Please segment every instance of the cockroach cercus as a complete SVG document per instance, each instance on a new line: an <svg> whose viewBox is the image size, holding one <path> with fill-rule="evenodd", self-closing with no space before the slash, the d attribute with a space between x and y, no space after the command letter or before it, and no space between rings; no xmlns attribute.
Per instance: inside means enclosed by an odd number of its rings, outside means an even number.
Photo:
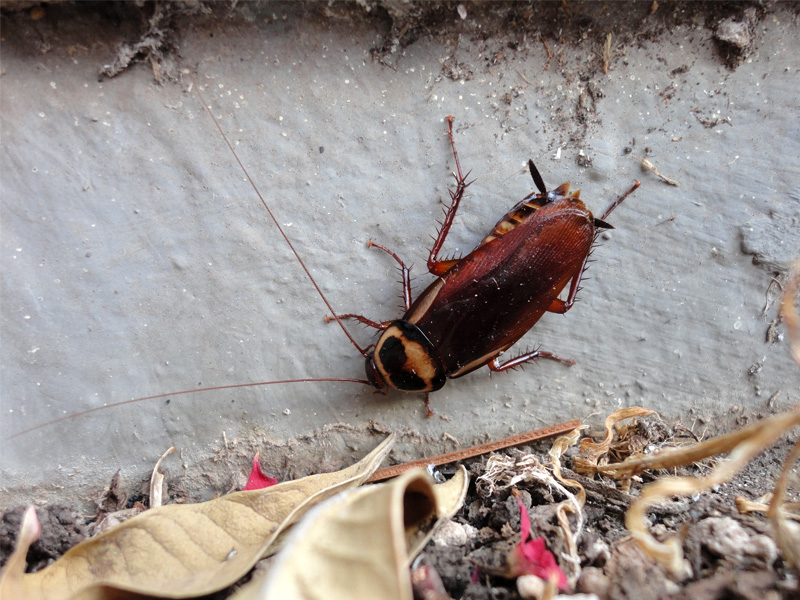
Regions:
<svg viewBox="0 0 800 600"><path fill-rule="evenodd" d="M612 227L605 220L617 206L641 184L637 181L598 218L594 217L568 182L549 192L532 160L527 163L537 191L531 192L502 217L475 249L462 258L440 259L439 255L469 183L462 171L453 136L453 117L447 117L449 139L455 162L455 189L449 191L451 200L427 260L428 271L437 278L413 301L409 268L393 251L369 240L368 245L387 252L398 264L402 275L404 314L397 320L378 322L357 314L336 314L255 184L204 99L198 86L194 89L266 211L331 314L325 321L335 321L365 360L367 379L315 378L257 382L199 388L130 399L85 410L13 434L7 440L62 421L125 404L179 395L246 387L307 382L351 382L369 385L384 393L389 389L424 394L429 417L432 413L427 394L442 388L448 379L460 377L486 365L493 373L508 370L539 358L547 358L571 365L575 362L540 350L525 352L501 361L500 357L539 321L545 312L565 313L574 305L586 264L599 230ZM356 320L380 331L376 342L363 349L343 324L343 320ZM558 298L568 283L567 299Z"/></svg>

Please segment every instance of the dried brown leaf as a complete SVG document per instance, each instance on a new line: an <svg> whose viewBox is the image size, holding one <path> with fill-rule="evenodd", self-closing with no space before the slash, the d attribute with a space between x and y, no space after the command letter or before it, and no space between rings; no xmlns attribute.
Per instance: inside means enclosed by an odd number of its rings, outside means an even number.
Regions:
<svg viewBox="0 0 800 600"><path fill-rule="evenodd" d="M327 600L412 600L409 566L412 558L424 545L437 524L447 519L458 510L463 502L468 482L463 466L456 476L444 484L434 485L429 475L422 469L409 472L387 483L373 485L347 491L315 508L296 526L266 577L242 588L242 598L282 599L287 598L302 600L323 597Z"/></svg>
<svg viewBox="0 0 800 600"><path fill-rule="evenodd" d="M233 493L208 502L191 505L169 505L148 511L73 548L53 564L39 572L21 576L22 596L8 596L40 599L133 597L129 592L166 598L185 598L208 594L228 586L238 580L261 558L273 552L272 544L283 530L294 523L313 506L343 490L358 486L371 475L388 452L395 439L393 434L357 464L336 473L315 475L263 489ZM15 581L17 570L7 569L3 575L0 585Z"/></svg>

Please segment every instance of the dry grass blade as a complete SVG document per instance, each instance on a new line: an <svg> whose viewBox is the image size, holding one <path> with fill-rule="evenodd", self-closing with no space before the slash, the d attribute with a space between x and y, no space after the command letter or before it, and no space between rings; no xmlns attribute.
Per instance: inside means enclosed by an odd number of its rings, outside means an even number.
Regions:
<svg viewBox="0 0 800 600"><path fill-rule="evenodd" d="M770 502L774 494L770 493L765 495L761 502L751 500L742 496L738 496L734 499L737 510L740 514L744 514L756 512L766 513L769 509L769 504L763 502L765 501ZM786 512L786 516L796 520L800 520L800 502L788 502L783 504L783 508Z"/></svg>
<svg viewBox="0 0 800 600"><path fill-rule="evenodd" d="M645 158L639 158L642 167L652 172L663 181L668 184L674 186L679 187L679 182L666 176L661 173L649 159Z"/></svg>
<svg viewBox="0 0 800 600"><path fill-rule="evenodd" d="M584 522L584 517L582 509L586 501L586 493L584 487L576 480L564 478L561 472L560 460L566 450L577 443L584 428L579 428L566 435L555 440L548 454L551 460L551 468L556 479L566 486L578 489L573 501L569 499L559 503L556 509L556 515L568 548L568 555L563 557L571 567L566 577L573 587L580 575L580 559L577 548L577 541L581 534ZM567 512L574 513L578 519L574 533L568 519Z"/></svg>
<svg viewBox="0 0 800 600"><path fill-rule="evenodd" d="M29 547L41 536L41 526L33 506L28 506L23 515L20 531L14 550L7 562L0 578L0 598L7 599L25 598L24 576L25 578L26 558Z"/></svg>
<svg viewBox="0 0 800 600"><path fill-rule="evenodd" d="M599 468L600 473L623 479L627 479L647 469L662 469L691 464L704 458L730 452L728 459L720 463L712 473L705 478L685 477L666 477L644 487L639 497L626 513L626 524L631 536L647 554L668 568L675 575L682 578L686 573L680 541L674 537L660 543L647 532L646 513L648 508L668 497L691 495L727 481L765 448L776 442L784 433L800 424L800 409L765 419L739 431L688 447L665 450L652 455L633 459Z"/></svg>
<svg viewBox="0 0 800 600"><path fill-rule="evenodd" d="M200 504L163 506L143 513L73 548L56 562L39 572L22 576L23 595L14 597L53 599L111 597L114 589L166 598L186 598L209 594L237 582L260 558L271 553L276 539L283 530L294 523L313 506L343 490L358 486L370 476L389 451L395 439L393 434L357 464L338 472L316 475L258 490L234 493ZM14 574L7 569L0 585Z"/></svg>

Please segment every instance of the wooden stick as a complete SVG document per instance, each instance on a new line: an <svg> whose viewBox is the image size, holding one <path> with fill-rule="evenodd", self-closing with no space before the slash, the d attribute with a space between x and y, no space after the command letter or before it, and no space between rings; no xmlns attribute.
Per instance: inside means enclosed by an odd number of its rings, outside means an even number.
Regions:
<svg viewBox="0 0 800 600"><path fill-rule="evenodd" d="M431 464L437 466L496 451L503 449L554 437L568 433L581 425L580 420L577 419L516 435L503 439L444 454L397 465L377 470L367 482L375 482L394 477L414 468L421 467L426 467Z"/></svg>

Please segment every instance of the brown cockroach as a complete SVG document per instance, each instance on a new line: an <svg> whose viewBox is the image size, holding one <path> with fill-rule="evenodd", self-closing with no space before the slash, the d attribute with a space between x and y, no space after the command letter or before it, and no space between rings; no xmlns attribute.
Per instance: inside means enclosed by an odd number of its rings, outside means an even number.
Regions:
<svg viewBox="0 0 800 600"><path fill-rule="evenodd" d="M596 219L580 199L580 190L572 191L568 182L549 192L532 159L527 164L536 188L503 216L472 252L461 258L443 260L438 257L469 183L461 167L453 135L453 117L447 117L448 135L455 162L455 189L449 192L451 201L429 255L426 267L436 278L414 301L411 291L409 267L391 250L369 240L368 245L387 252L400 266L405 313L397 320L378 322L356 314L336 314L253 181L197 87L198 96L262 204L332 316L325 319L336 322L366 362L366 379L336 378L304 378L214 386L134 398L78 412L14 433L8 439L69 419L118 406L160 398L227 389L305 382L350 382L374 386L379 392L391 389L424 394L429 416L428 393L442 388L448 378L458 378L486 365L493 372L505 371L542 357L570 364L575 362L540 350L525 352L504 361L499 358L536 324L545 312L566 313L574 304L589 255L599 230L612 228L606 221L611 212L640 185L638 181ZM363 348L343 324L344 319L354 319L381 332L375 343ZM566 300L558 298L569 283Z"/></svg>

